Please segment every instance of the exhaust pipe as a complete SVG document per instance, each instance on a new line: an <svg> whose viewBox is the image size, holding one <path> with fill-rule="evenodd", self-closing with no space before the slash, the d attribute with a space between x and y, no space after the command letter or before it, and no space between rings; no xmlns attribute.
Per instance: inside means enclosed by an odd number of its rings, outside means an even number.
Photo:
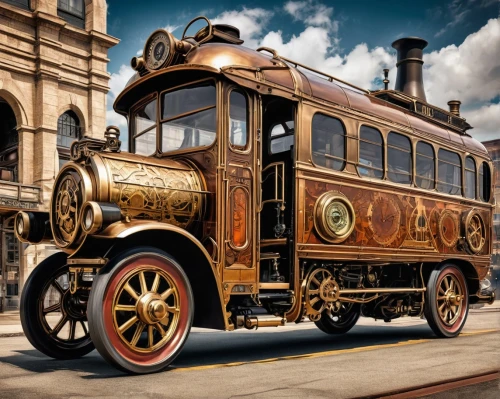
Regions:
<svg viewBox="0 0 500 399"><path fill-rule="evenodd" d="M422 69L423 63L423 50L429 42L417 37L400 38L392 43L392 47L397 50L397 75L395 89L396 90L418 98L426 102L426 97L423 84Z"/></svg>

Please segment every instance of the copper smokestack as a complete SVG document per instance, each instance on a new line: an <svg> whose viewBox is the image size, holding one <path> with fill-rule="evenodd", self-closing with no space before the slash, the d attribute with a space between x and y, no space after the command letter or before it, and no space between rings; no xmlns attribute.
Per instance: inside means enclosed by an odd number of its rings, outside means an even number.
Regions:
<svg viewBox="0 0 500 399"><path fill-rule="evenodd" d="M460 116L460 108L461 102L458 100L452 100L447 103L449 107L450 113L451 113L457 116Z"/></svg>
<svg viewBox="0 0 500 399"><path fill-rule="evenodd" d="M426 99L423 83L422 71L423 59L423 50L429 42L417 37L400 38L391 44L397 51L397 74L395 90L400 91L425 101Z"/></svg>

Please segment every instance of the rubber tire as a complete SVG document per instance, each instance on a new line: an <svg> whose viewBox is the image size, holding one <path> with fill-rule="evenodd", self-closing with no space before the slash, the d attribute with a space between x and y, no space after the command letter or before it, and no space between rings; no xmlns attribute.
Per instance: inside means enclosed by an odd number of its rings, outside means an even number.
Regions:
<svg viewBox="0 0 500 399"><path fill-rule="evenodd" d="M346 333L354 327L358 320L360 316L360 304L354 304L352 309L348 314L348 318L340 324L336 323L326 312L323 312L320 319L315 322L316 326L322 331L328 334L342 334Z"/></svg>
<svg viewBox="0 0 500 399"><path fill-rule="evenodd" d="M164 369L178 356L188 337L193 320L194 314L194 302L192 290L187 276L179 264L169 255L165 252L153 247L139 247L123 252L112 259L108 263L99 273L94 280L89 299L88 309L89 331L96 348L103 358L109 363L118 369L125 372L133 374L144 374L158 372ZM105 300L109 285L113 282L113 278L124 268L128 266L129 262L151 254L163 258L181 277L185 286L187 296L188 320L188 324L183 337L180 338L180 343L168 357L156 363L147 365L135 363L121 355L112 343L105 326L104 310L105 304Z"/></svg>
<svg viewBox="0 0 500 399"><path fill-rule="evenodd" d="M437 336L443 338L452 338L458 336L466 321L469 309L469 296L467 283L463 274L457 266L449 263L445 263L433 270L430 275L427 285L427 290L425 296L424 314L430 327ZM436 298L438 287L438 283L442 278L442 276L451 273L462 280L463 298L464 303L463 306L464 310L460 319L460 323L457 327L453 326L453 331L451 331L444 326L438 313L438 308Z"/></svg>
<svg viewBox="0 0 500 399"><path fill-rule="evenodd" d="M60 273L62 269L68 268L67 263L67 254L60 252L52 255L47 258L34 268L27 280L22 291L20 305L20 317L23 330L30 343L38 350L49 357L66 360L79 358L89 353L95 348L90 338L78 343L74 344L56 341L48 335L39 317L38 313L40 310L39 299L45 285L50 279Z"/></svg>

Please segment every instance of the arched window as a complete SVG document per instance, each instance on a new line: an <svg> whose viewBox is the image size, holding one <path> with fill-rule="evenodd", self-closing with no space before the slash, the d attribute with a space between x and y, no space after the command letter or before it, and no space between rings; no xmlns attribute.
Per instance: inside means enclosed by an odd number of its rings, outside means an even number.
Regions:
<svg viewBox="0 0 500 399"><path fill-rule="evenodd" d="M358 170L360 175L382 179L384 174L383 157L383 141L382 134L377 129L363 125L360 129L359 156Z"/></svg>
<svg viewBox="0 0 500 399"><path fill-rule="evenodd" d="M312 123L312 155L313 161L316 165L336 170L343 170L345 165L346 151L346 132L343 124L339 119L333 118L319 113L314 115Z"/></svg>
<svg viewBox="0 0 500 399"><path fill-rule="evenodd" d="M58 16L66 21L71 24L82 29L86 28L85 27L85 0L58 0Z"/></svg>
<svg viewBox="0 0 500 399"><path fill-rule="evenodd" d="M18 146L18 133L16 128L17 124L14 112L7 102L3 101L0 97L0 180L9 181L17 181L17 174L18 154L17 150Z"/></svg>
<svg viewBox="0 0 500 399"><path fill-rule="evenodd" d="M487 163L483 162L480 166L479 171L479 196L482 201L487 202L490 200L491 190L491 180L490 169Z"/></svg>
<svg viewBox="0 0 500 399"><path fill-rule="evenodd" d="M59 156L59 169L69 160L70 152L70 148L73 141L81 139L81 131L80 122L76 114L72 111L67 111L61 115L58 120L57 144L57 148Z"/></svg>
<svg viewBox="0 0 500 399"><path fill-rule="evenodd" d="M388 136L387 147L387 155L388 177L391 181L403 184L410 184L412 181L412 149L410 140L405 136L391 131Z"/></svg>
<svg viewBox="0 0 500 399"><path fill-rule="evenodd" d="M422 141L418 141L416 149L416 182L417 186L426 189L434 190L435 182L435 155L433 147L429 144Z"/></svg>
<svg viewBox="0 0 500 399"><path fill-rule="evenodd" d="M473 199L477 198L476 197L476 167L473 157L467 156L465 160L465 197Z"/></svg>

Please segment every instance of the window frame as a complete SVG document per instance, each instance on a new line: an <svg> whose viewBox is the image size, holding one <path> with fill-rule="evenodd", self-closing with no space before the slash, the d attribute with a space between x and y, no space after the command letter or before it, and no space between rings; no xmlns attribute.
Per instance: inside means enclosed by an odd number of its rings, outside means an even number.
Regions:
<svg viewBox="0 0 500 399"><path fill-rule="evenodd" d="M477 199L479 190L478 189L478 173L479 173L475 159L470 155L466 155L465 158L463 165L463 194L464 198L471 199ZM472 197L468 197L467 194L467 172L472 172L472 173L474 177L474 196ZM474 170L468 169L467 166L467 159L471 159L474 165Z"/></svg>
<svg viewBox="0 0 500 399"><path fill-rule="evenodd" d="M237 86L231 86L227 91L227 122L225 127L228 129L227 134L228 145L231 150L236 153L244 154L248 154L251 150L252 146L250 123L250 97L244 88ZM243 146L234 145L231 141L230 134L230 127L229 125L231 117L230 118L231 106L231 95L233 91L243 95L246 101L246 144Z"/></svg>
<svg viewBox="0 0 500 399"><path fill-rule="evenodd" d="M73 142L79 140L83 137L83 128L81 125L81 121L79 116L71 109L67 109L58 116L57 122L56 145L59 163L59 169L61 166L61 160L64 160L66 162L70 160L71 150L71 144L67 147L58 145L57 142L59 136L68 137L72 137L70 136L61 134L59 128L60 130L60 121L63 116L70 113L74 114L74 118L70 115L74 119L76 118L77 124L75 127L77 130L77 134L73 141Z"/></svg>
<svg viewBox="0 0 500 399"><path fill-rule="evenodd" d="M82 4L82 13L81 15L69 9L69 4L67 8L61 7L61 0L57 0L57 15L64 20L73 26L81 29L85 29L86 23L86 7L85 0L80 0Z"/></svg>
<svg viewBox="0 0 500 399"><path fill-rule="evenodd" d="M347 131L346 126L344 122L341 118L337 116L333 116L325 112L318 111L313 114L311 119L310 128L310 141L311 145L310 147L311 163L316 167L328 170L337 172L341 172L345 170L347 165ZM313 142L313 127L314 119L317 115L321 115L329 118L334 119L339 121L343 129L344 145L344 154L342 159L338 157L329 155L328 159L329 158L336 159L344 161L343 162L342 168L338 169L331 168L326 166L322 166L317 164L314 159ZM327 158L326 155L325 153L325 158Z"/></svg>
<svg viewBox="0 0 500 399"><path fill-rule="evenodd" d="M11 5L22 9L28 11L33 11L31 8L31 0L24 0L26 1L20 0L1 0L4 2Z"/></svg>
<svg viewBox="0 0 500 399"><path fill-rule="evenodd" d="M492 189L492 183L493 179L490 164L486 161L482 161L480 165L477 169L477 180L479 185L477 192L478 198L481 202L485 203L489 203L491 201L492 193L495 189ZM488 184L486 187L484 184L485 175L479 172L483 167L487 167L488 177ZM483 187L483 193L485 188L487 188L489 196L485 200L481 194L481 187Z"/></svg>
<svg viewBox="0 0 500 399"><path fill-rule="evenodd" d="M164 90L156 93L158 97L157 123L159 130L163 123L178 119L200 112L214 108L216 109L215 136L214 140L210 145L193 147L165 152L162 151L162 135L158 130L157 135L157 154L162 157L178 154L196 152L212 148L218 142L219 120L219 116L217 110L220 106L219 101L218 87L221 82L214 78L206 78L184 83ZM190 86L194 86L204 82L208 82L212 81L215 89L215 105L198 109L181 114L171 118L162 119L161 115L162 109L162 96L166 93L182 89L183 87Z"/></svg>
<svg viewBox="0 0 500 399"><path fill-rule="evenodd" d="M408 186L412 186L414 182L414 171L415 167L413 159L413 153L414 155L413 147L413 143L411 138L401 133L392 130L387 132L386 145L386 155L387 153L386 162L386 180L394 183L403 185ZM389 148L399 151L404 152L408 152L404 149L390 144L389 141L391 134L396 136L400 136L405 138L409 143L409 149L410 171L407 173L389 172ZM409 176L409 182L401 182L393 180L389 177L391 173L396 174L404 174Z"/></svg>
<svg viewBox="0 0 500 399"><path fill-rule="evenodd" d="M436 188L437 192L448 195L459 196L463 196L463 187L464 183L463 172L463 160L461 154L457 152L449 150L446 148L440 147L438 150L437 160L438 164L437 173L436 184ZM439 179L439 169L440 161L449 165L458 166L460 170L460 184L456 185L448 183ZM456 165L447 161L442 161L439 155L439 151L445 151L449 153L457 155L459 159L460 165ZM439 190L439 186L440 182L441 184L450 185L456 187L460 187L460 192L456 194L446 192Z"/></svg>
<svg viewBox="0 0 500 399"><path fill-rule="evenodd" d="M436 191L437 189L437 162L438 160L435 147L430 143L426 141L422 140L418 140L415 144L415 150L414 155L415 153L414 168L414 183L415 187L425 190L429 190ZM417 174L418 168L418 156L424 157L428 159L432 159L433 169L433 178L429 179ZM421 143L427 145L430 147L433 153L433 158L431 158L427 155L419 153L418 150L418 145ZM426 179L424 180L432 181L432 187L427 189L418 185L417 178Z"/></svg>
<svg viewBox="0 0 500 399"><path fill-rule="evenodd" d="M379 128L374 126L363 123L359 125L358 132L358 142L357 155L356 170L358 174L361 178L373 178L382 181L386 179L387 173L385 159L386 161L386 141L384 135ZM366 165L360 164L361 155L361 142L363 142L378 146L380 146L381 151L382 155L382 167L381 169ZM374 130L378 132L380 136L381 140L381 144L380 144L361 138L361 130L363 126ZM373 177L362 175L359 171L360 165L365 168L367 167L374 170L378 170L382 171L382 175L380 178L375 176Z"/></svg>
<svg viewBox="0 0 500 399"><path fill-rule="evenodd" d="M132 106L130 111L129 134L129 151L130 153L142 156L153 156L159 153L158 139L158 132L159 122L158 124L159 103L158 99L160 99L157 92L143 98L136 103ZM157 101L156 112L156 118L155 125L157 130L156 135L156 148L154 153L150 155L146 155L136 154L135 149L135 139L153 129L153 125L150 129L146 129L141 132L137 133L135 131L135 125L136 112L142 107L155 100Z"/></svg>
<svg viewBox="0 0 500 399"><path fill-rule="evenodd" d="M272 141L278 139L288 137L293 137L293 143L291 147L295 148L295 143L296 139L295 134L295 119L291 119L293 120L283 122L287 127L284 127L282 122L277 122L271 126L266 134L268 135L267 154L269 156L274 156L272 155L283 153L291 150L292 148L288 150L272 153ZM272 130L277 126L282 126L285 132L278 135L272 136ZM286 124L288 122L293 122L294 126L292 130ZM292 132L294 133L289 133Z"/></svg>

